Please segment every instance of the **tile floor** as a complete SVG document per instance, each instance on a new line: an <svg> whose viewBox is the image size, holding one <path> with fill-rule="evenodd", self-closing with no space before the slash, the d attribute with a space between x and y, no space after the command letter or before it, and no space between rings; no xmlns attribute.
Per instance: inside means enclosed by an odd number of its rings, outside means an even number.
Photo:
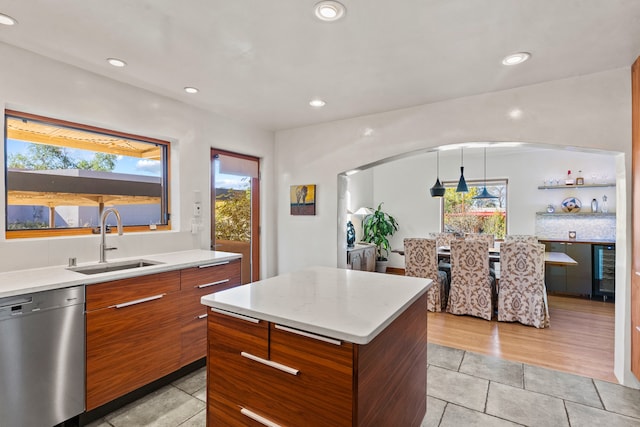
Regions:
<svg viewBox="0 0 640 427"><path fill-rule="evenodd" d="M543 426L547 427L640 426L640 390L631 389L615 384L542 368L428 343L428 361L427 414L422 424L423 427L500 426ZM136 426L181 427L206 426L205 405L205 369L202 368L92 423L89 427L132 427Z"/></svg>

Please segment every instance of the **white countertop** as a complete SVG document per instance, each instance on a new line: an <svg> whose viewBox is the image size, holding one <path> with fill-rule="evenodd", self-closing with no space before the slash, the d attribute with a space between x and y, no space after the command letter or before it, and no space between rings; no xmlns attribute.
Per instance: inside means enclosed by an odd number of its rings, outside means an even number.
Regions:
<svg viewBox="0 0 640 427"><path fill-rule="evenodd" d="M201 302L208 306L268 321L314 333L359 344L367 344L431 287L431 280L411 277L324 267L312 267L303 270L274 277L202 297Z"/></svg>
<svg viewBox="0 0 640 427"><path fill-rule="evenodd" d="M115 259L109 259L109 262L115 262L138 259L142 259L162 263L154 265L131 269L88 275L68 270L66 266L57 266L13 271L0 273L0 298L78 285L85 285L126 278L192 267L213 262L222 262L241 258L241 254L218 251L198 250L183 251ZM94 262L90 263L79 263L78 267L98 264Z"/></svg>

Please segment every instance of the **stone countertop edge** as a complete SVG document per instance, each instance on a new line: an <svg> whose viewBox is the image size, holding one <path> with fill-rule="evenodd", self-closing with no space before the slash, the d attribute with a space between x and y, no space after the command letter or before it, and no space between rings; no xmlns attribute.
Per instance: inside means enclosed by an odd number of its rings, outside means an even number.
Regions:
<svg viewBox="0 0 640 427"><path fill-rule="evenodd" d="M241 254L226 252L195 249L191 250L109 259L108 262L117 262L141 259L162 263L153 265L131 269L88 275L68 270L68 266L53 266L4 272L0 273L0 298L26 294L80 285L86 285L158 273L204 265L209 263L230 261L242 258ZM99 264L96 262L79 263L76 267L80 267Z"/></svg>
<svg viewBox="0 0 640 427"><path fill-rule="evenodd" d="M433 285L429 279L341 269L329 267L313 267L274 277L239 287L203 296L200 302L212 308L275 323L295 329L357 344L365 345L369 343L427 291ZM291 279L297 275L312 272L314 283L308 284L298 283L292 287ZM338 281L331 283L331 274L343 274L359 277L347 279L348 283ZM366 286L374 286L366 280L376 278L383 278L388 284L375 283L375 290L368 292ZM318 284L328 289L330 297L316 296L322 293L317 288ZM364 312L368 318L365 326L357 324ZM349 295L345 298L340 293L340 287L349 288ZM313 309L322 310L327 307L330 315L322 315ZM402 296L397 292L398 286L404 286L406 292ZM341 304L350 306L348 310L335 309Z"/></svg>
<svg viewBox="0 0 640 427"><path fill-rule="evenodd" d="M538 240L542 242L577 243L605 244L614 244L616 243L615 239L601 239L591 238L593 239L585 238L582 239L580 238L573 239L567 238L539 237L538 236Z"/></svg>

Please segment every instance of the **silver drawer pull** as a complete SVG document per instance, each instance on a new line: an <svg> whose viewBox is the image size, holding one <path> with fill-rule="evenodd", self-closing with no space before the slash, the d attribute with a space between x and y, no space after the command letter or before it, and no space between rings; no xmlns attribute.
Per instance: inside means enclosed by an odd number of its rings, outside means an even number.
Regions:
<svg viewBox="0 0 640 427"><path fill-rule="evenodd" d="M318 335L303 331L276 324L275 323L275 328L278 329L295 334L310 338L329 343L334 345L341 346L341 341L334 339Z"/></svg>
<svg viewBox="0 0 640 427"><path fill-rule="evenodd" d="M264 359L246 352L241 352L241 356L274 368L290 374L296 376L299 372L299 370L281 364L270 360Z"/></svg>
<svg viewBox="0 0 640 427"><path fill-rule="evenodd" d="M273 422L249 410L245 408L241 408L241 413L251 419L268 427L281 427L280 425Z"/></svg>
<svg viewBox="0 0 640 427"><path fill-rule="evenodd" d="M219 262L208 264L199 265L198 268L203 269L201 268L206 268L218 266L229 264L229 261L222 261L224 262Z"/></svg>
<svg viewBox="0 0 640 427"><path fill-rule="evenodd" d="M640 326L636 326L636 330L640 332Z"/></svg>
<svg viewBox="0 0 640 427"><path fill-rule="evenodd" d="M203 319L207 317L209 315L205 313L205 314L200 315L195 317L197 319Z"/></svg>
<svg viewBox="0 0 640 427"><path fill-rule="evenodd" d="M151 301L159 299L166 295L167 294L161 294L149 297L131 301L124 303L111 306L108 308L114 308L118 309Z"/></svg>
<svg viewBox="0 0 640 427"><path fill-rule="evenodd" d="M200 285L196 286L198 288L204 288L221 284L226 283L230 281L230 279L223 279L225 280L220 280L218 281Z"/></svg>
<svg viewBox="0 0 640 427"><path fill-rule="evenodd" d="M261 321L258 319L243 315L227 311L214 308L211 308L211 311L224 315L225 315L257 324Z"/></svg>

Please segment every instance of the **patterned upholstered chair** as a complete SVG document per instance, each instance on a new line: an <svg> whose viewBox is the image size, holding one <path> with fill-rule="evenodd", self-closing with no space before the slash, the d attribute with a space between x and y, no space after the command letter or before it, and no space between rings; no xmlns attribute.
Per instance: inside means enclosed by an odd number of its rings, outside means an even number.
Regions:
<svg viewBox="0 0 640 427"><path fill-rule="evenodd" d="M436 246L439 247L446 246L450 246L451 242L452 241L456 239L455 235L453 233L443 232L432 232L427 235L431 239L435 239L436 241Z"/></svg>
<svg viewBox="0 0 640 427"><path fill-rule="evenodd" d="M482 241L486 243L488 249L494 248L495 242L495 236L491 234L477 233L465 233L465 240L478 240Z"/></svg>
<svg viewBox="0 0 640 427"><path fill-rule="evenodd" d="M450 247L452 241L456 240L456 236L452 233L446 232L432 232L427 235L431 239L436 239L436 247ZM438 262L438 269L446 274L448 283L452 282L451 281L451 266L449 262L442 260ZM448 291L448 284L447 286L447 293Z"/></svg>
<svg viewBox="0 0 640 427"><path fill-rule="evenodd" d="M538 239L537 236L533 235L506 235L504 239L504 242L510 242L514 241L530 243L538 243Z"/></svg>
<svg viewBox="0 0 640 427"><path fill-rule="evenodd" d="M494 306L494 281L489 272L489 260L486 242L481 240L456 240L451 243L451 252L452 280L450 288L447 311L453 314L466 314L491 320Z"/></svg>
<svg viewBox="0 0 640 427"><path fill-rule="evenodd" d="M506 242L501 245L501 271L500 288L498 296L498 321L515 321L540 328L544 328L550 326L546 294L546 289L544 281L545 276L544 245L536 243L516 242Z"/></svg>
<svg viewBox="0 0 640 427"><path fill-rule="evenodd" d="M438 270L437 263L437 259L436 240L432 239L416 238L404 238L405 267L405 275L430 279L434 282L427 294L427 309L430 311L441 312L442 308L446 306L446 289L448 288L447 277L445 273Z"/></svg>

